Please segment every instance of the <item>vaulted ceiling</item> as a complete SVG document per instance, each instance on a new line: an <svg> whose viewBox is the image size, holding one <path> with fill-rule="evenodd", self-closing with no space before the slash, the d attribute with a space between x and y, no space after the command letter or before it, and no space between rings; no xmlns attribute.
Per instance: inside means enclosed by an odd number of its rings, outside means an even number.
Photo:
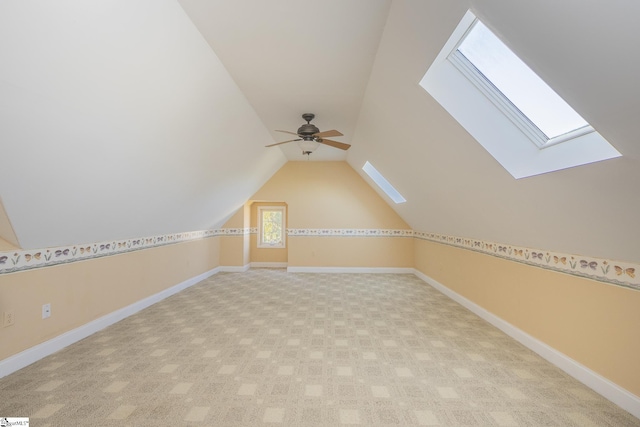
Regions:
<svg viewBox="0 0 640 427"><path fill-rule="evenodd" d="M322 130L337 129L345 135L334 139L341 142L350 143L353 137L366 87L386 21L390 4L389 0L362 0L315 2L309 0L264 2L249 0L232 1L180 0L182 6L225 66L271 134L274 141L284 141L295 137L274 131L278 129L296 131L304 122L300 114L308 112L317 114L313 123ZM308 160L346 160L347 152L321 145ZM280 146L289 160L306 160L297 143Z"/></svg>
<svg viewBox="0 0 640 427"><path fill-rule="evenodd" d="M0 195L17 244L26 249L217 227L287 161L304 159L295 143L267 149L263 146L290 138L275 129L294 130L303 123L301 113L314 112L319 129L338 129L345 135L334 139L353 145L348 152L321 146L308 160L346 160L357 172L368 159L409 201L392 207L415 229L559 251L633 261L640 259L640 228L637 220L640 209L640 150L635 122L640 112L640 61L633 50L639 38L634 27L640 4L623 0L584 3L576 1L505 2L498 0L329 0L317 3L306 0L109 0L89 2L7 0L0 3ZM468 8L472 10L623 154L621 158L518 180L513 179L418 83Z"/></svg>

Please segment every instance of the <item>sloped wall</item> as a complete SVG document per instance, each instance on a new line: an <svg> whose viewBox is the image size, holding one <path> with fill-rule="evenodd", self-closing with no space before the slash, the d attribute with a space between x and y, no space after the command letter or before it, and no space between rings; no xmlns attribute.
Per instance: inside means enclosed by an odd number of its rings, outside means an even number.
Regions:
<svg viewBox="0 0 640 427"><path fill-rule="evenodd" d="M640 3L633 3L633 13L628 2L591 3L589 7L577 8L572 3L543 0L531 2L510 2L453 0L444 2L393 1L363 102L348 161L357 171L368 159L401 193L408 201L395 209L414 230L438 233L554 251L633 262L640 262L638 215L640 208L637 185L640 180L640 146L637 141L638 102L639 85L633 83L640 72L640 62L623 53ZM418 84L469 7L525 60L621 153L623 157L533 177L516 180L479 144Z"/></svg>
<svg viewBox="0 0 640 427"><path fill-rule="evenodd" d="M217 228L286 161L281 151L263 149L273 139L220 60L175 0L114 0L86 3L70 0L37 4L12 0L0 2L0 139L3 148L0 157L0 194L21 248L31 249Z"/></svg>
<svg viewBox="0 0 640 427"><path fill-rule="evenodd" d="M232 215L223 226L224 230L235 230L235 232L220 236L220 265L230 267L243 267L249 264L249 255L248 232L249 222L248 213L249 207L245 204Z"/></svg>
<svg viewBox="0 0 640 427"><path fill-rule="evenodd" d="M258 201L282 201L288 205L288 267L412 267L413 253L412 239L408 237L395 237L383 232L390 230L408 230L408 226L366 182L345 162L288 162L250 199ZM367 235L357 234L367 230Z"/></svg>

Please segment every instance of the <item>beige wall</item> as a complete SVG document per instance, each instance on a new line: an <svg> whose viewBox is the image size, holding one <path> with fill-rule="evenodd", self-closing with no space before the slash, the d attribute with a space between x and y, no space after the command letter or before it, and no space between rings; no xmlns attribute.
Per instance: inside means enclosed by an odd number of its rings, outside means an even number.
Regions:
<svg viewBox="0 0 640 427"><path fill-rule="evenodd" d="M1 238L0 239L0 252L16 250L16 249L19 249L14 245Z"/></svg>
<svg viewBox="0 0 640 427"><path fill-rule="evenodd" d="M345 162L288 162L250 199L266 203L274 201L287 203L288 228L331 229L341 228L354 229L409 229L409 227L368 184ZM413 258L413 245L409 238L373 237L311 237L289 236L287 244L288 266L347 267L411 267ZM252 260L259 260L254 255L255 235L252 244Z"/></svg>
<svg viewBox="0 0 640 427"><path fill-rule="evenodd" d="M0 329L0 361L6 358L143 299L219 266L219 237L213 237L195 241L169 245L117 255L15 273L0 275L0 313L12 309L15 316L15 325ZM41 319L42 306L50 302L52 314L48 319Z"/></svg>
<svg viewBox="0 0 640 427"><path fill-rule="evenodd" d="M250 199L258 201L285 201L289 208L288 217L288 228L387 228L406 229L410 228L366 182L345 162L288 162Z"/></svg>
<svg viewBox="0 0 640 427"><path fill-rule="evenodd" d="M225 223L222 228L241 228L248 227L248 223L245 223L244 206L240 207Z"/></svg>
<svg viewBox="0 0 640 427"><path fill-rule="evenodd" d="M640 397L640 365L637 358L640 353L640 342L638 330L640 323L640 292L562 273L555 272L451 246L415 239L415 268L532 336L545 343Z"/></svg>
<svg viewBox="0 0 640 427"><path fill-rule="evenodd" d="M406 267L413 268L413 239L409 237L404 238L398 237L306 237L298 236L289 239L289 266L336 267L393 267L397 268Z"/></svg>
<svg viewBox="0 0 640 427"><path fill-rule="evenodd" d="M251 252L250 247L251 241L251 237L248 233L243 236L243 265L249 264L251 260ZM243 220L245 227L249 227L251 219L251 205L248 201L243 207Z"/></svg>
<svg viewBox="0 0 640 427"><path fill-rule="evenodd" d="M220 266L242 266L246 265L244 258L244 235L234 235L232 236L220 236Z"/></svg>
<svg viewBox="0 0 640 427"><path fill-rule="evenodd" d="M256 234L252 234L250 237L250 256L251 262L262 262L285 263L288 261L288 253L289 249L288 244L288 239L285 232L285 248L258 248L257 243L258 239ZM250 211L250 227L258 227L258 218L257 211L259 206L287 206L287 204L283 202L255 202L251 204ZM285 230L287 227L288 221L285 215ZM286 212L288 216L288 208Z"/></svg>
<svg viewBox="0 0 640 427"><path fill-rule="evenodd" d="M249 264L249 243L248 236L244 235L220 236L220 266L243 266ZM243 229L249 226L249 206L245 203L223 226L223 228L238 228Z"/></svg>

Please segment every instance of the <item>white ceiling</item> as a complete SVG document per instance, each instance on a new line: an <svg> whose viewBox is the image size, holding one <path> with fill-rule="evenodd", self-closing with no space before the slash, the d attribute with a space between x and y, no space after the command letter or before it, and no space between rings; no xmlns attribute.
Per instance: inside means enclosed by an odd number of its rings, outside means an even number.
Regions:
<svg viewBox="0 0 640 427"><path fill-rule="evenodd" d="M222 0L178 0L232 76L271 134L272 140L259 142L263 145L296 138L288 134L273 132L277 129L295 132L304 121L300 114L308 112L317 114L313 122L321 131L333 129L341 131L345 136L330 139L351 144L363 97L390 6L390 0L331 0L322 2L307 0L234 1ZM338 149L322 145L307 160L345 160L348 153ZM290 160L306 160L295 142L279 146Z"/></svg>

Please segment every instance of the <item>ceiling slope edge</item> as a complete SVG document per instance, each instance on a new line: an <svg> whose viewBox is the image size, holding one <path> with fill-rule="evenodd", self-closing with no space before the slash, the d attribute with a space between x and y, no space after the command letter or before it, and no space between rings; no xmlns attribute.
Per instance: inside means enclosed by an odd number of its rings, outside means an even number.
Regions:
<svg viewBox="0 0 640 427"><path fill-rule="evenodd" d="M13 227L2 202L2 200L0 197L0 239L4 240L8 244L12 246L16 249L20 248L20 244L14 231ZM2 244L0 240L0 246L7 246Z"/></svg>

